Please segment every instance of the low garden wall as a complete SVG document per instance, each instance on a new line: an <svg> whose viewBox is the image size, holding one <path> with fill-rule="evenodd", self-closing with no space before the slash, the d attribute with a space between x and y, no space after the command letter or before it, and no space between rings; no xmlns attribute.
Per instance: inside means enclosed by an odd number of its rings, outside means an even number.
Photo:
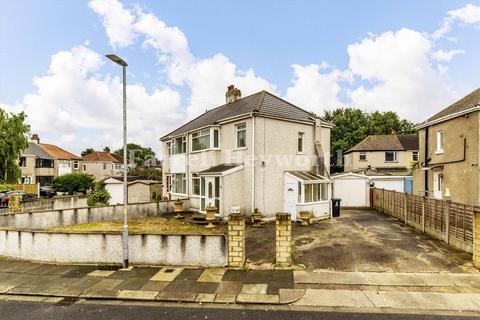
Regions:
<svg viewBox="0 0 480 320"><path fill-rule="evenodd" d="M98 232L50 231L45 229L53 227L118 220L123 219L123 204L103 207L89 207L59 210L48 210L35 212L0 215L0 256L5 256L23 259L55 262L60 263L81 263L118 264L123 260L122 253L122 237L120 233L110 232ZM226 236L222 234L149 234L129 233L129 259L133 264L142 265L156 265L215 266L225 266L227 262L228 248ZM128 215L129 219L159 216L165 213L174 212L174 205L172 201L129 204ZM184 200L184 207L189 208L188 200Z"/></svg>
<svg viewBox="0 0 480 320"><path fill-rule="evenodd" d="M7 229L1 229L0 234L0 255L24 259L55 262L60 263L84 263L117 264L123 261L122 250L122 235L117 233L87 233L57 232ZM174 265L197 266L225 266L227 262L227 242L224 235L166 235L144 234L129 234L129 259L131 263L139 265Z"/></svg>

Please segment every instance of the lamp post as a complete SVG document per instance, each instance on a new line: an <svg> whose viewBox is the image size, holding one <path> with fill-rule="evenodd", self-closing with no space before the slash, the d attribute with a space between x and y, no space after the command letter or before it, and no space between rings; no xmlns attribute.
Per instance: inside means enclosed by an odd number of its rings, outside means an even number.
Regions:
<svg viewBox="0 0 480 320"><path fill-rule="evenodd" d="M123 76L123 163L124 167L123 173L124 177L123 186L123 217L124 221L122 238L123 248L123 268L125 269L129 267L128 240L128 223L127 210L128 206L127 187L127 122L126 99L126 67L128 66L126 62L115 54L107 54L106 57L117 64L122 66Z"/></svg>

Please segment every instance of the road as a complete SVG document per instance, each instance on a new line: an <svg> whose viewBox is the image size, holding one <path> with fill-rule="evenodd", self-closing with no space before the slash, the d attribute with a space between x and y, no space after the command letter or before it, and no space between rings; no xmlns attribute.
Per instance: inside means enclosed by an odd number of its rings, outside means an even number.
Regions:
<svg viewBox="0 0 480 320"><path fill-rule="evenodd" d="M226 306L221 308L217 307L187 307L183 305L175 306L146 306L91 304L76 303L69 305L64 305L56 303L13 301L0 301L0 320L49 320L58 319L81 320L109 319L116 320L152 320L156 319L175 320L200 319L231 320L253 319L278 320L286 319L291 320L301 319L306 320L312 319L333 320L397 320L416 319L420 320L441 319L478 319L478 317L423 315L407 315L378 313L374 314L370 313L321 312L315 311L270 310L263 308L258 309L235 308Z"/></svg>

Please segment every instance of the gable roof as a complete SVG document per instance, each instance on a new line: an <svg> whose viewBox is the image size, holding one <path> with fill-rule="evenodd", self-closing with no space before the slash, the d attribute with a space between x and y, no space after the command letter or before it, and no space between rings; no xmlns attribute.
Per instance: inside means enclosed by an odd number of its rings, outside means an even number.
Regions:
<svg viewBox="0 0 480 320"><path fill-rule="evenodd" d="M37 144L33 142L28 142L28 147L22 153L22 155L31 155L35 156L39 158L45 159L49 159L53 160L54 158L41 147Z"/></svg>
<svg viewBox="0 0 480 320"><path fill-rule="evenodd" d="M222 105L206 112L161 138L161 140L207 126L216 124L222 120L238 116L254 113L261 116L282 118L288 120L308 122L314 122L314 118L319 118L313 114L302 109L266 91L259 92L242 98L234 102Z"/></svg>
<svg viewBox="0 0 480 320"><path fill-rule="evenodd" d="M453 114L475 108L475 107L480 106L480 87L464 97L436 114L425 121L425 125L427 123Z"/></svg>
<svg viewBox="0 0 480 320"><path fill-rule="evenodd" d="M82 160L82 158L75 155L57 146L50 144L39 143L38 146L39 146L47 153L52 157L56 159L63 160Z"/></svg>
<svg viewBox="0 0 480 320"><path fill-rule="evenodd" d="M345 152L345 154L356 151L397 151L414 150L418 150L419 144L417 135L399 135L392 134L388 135L371 135L367 137L362 141L356 145Z"/></svg>
<svg viewBox="0 0 480 320"><path fill-rule="evenodd" d="M119 155L113 153L101 151L95 151L93 152L88 154L83 157L84 162L85 161L109 161L115 163L123 163L123 157Z"/></svg>

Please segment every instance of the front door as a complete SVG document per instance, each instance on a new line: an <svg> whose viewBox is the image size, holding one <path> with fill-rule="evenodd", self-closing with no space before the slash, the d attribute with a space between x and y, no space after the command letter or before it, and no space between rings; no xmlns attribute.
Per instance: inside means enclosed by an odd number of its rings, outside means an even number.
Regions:
<svg viewBox="0 0 480 320"><path fill-rule="evenodd" d="M434 183L433 185L434 189L433 194L434 198L442 200L443 180L443 173L441 172L434 172Z"/></svg>
<svg viewBox="0 0 480 320"><path fill-rule="evenodd" d="M220 177L201 177L201 211L204 212L206 207L211 206L215 206L220 213Z"/></svg>

